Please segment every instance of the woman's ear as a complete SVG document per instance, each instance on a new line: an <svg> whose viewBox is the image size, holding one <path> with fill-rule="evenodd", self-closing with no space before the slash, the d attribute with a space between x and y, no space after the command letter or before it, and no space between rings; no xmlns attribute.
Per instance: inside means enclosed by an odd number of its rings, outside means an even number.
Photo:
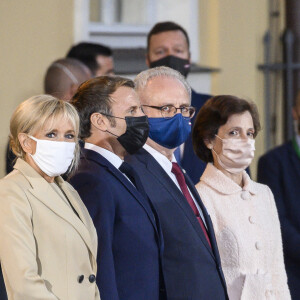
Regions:
<svg viewBox="0 0 300 300"><path fill-rule="evenodd" d="M93 113L90 118L91 124L93 127L98 129L99 130L103 131L107 131L108 126L108 122L109 122L107 118L100 113Z"/></svg>
<svg viewBox="0 0 300 300"><path fill-rule="evenodd" d="M19 141L22 148L25 153L32 154L32 156L35 152L36 146L36 142L29 137L28 136L27 134L23 133L19 133L18 136Z"/></svg>
<svg viewBox="0 0 300 300"><path fill-rule="evenodd" d="M204 142L207 148L209 149L213 149L213 145L212 141L208 140L210 139L205 139Z"/></svg>

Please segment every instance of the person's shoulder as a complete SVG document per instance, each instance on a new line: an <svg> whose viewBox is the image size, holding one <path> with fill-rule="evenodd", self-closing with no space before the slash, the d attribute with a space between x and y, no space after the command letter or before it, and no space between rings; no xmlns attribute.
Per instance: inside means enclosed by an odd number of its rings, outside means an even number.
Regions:
<svg viewBox="0 0 300 300"><path fill-rule="evenodd" d="M31 189L31 184L23 174L18 170L14 170L6 176L0 180L0 204L2 212L6 212L11 211L16 207L19 209L23 209L25 213L31 214L31 208L30 201L28 197L28 190Z"/></svg>
<svg viewBox="0 0 300 300"><path fill-rule="evenodd" d="M18 170L14 169L14 170L0 180L0 189L6 189L12 187L26 188L30 188L31 186L29 182L23 174Z"/></svg>
<svg viewBox="0 0 300 300"><path fill-rule="evenodd" d="M195 99L201 99L201 100L205 101L212 97L212 95L203 93L199 93L194 90L192 90L192 98Z"/></svg>
<svg viewBox="0 0 300 300"><path fill-rule="evenodd" d="M254 191L255 195L257 195L258 199L259 199L262 201L271 202L274 197L272 192L269 186L265 184L254 181L251 179L250 178L251 185L250 192Z"/></svg>
<svg viewBox="0 0 300 300"><path fill-rule="evenodd" d="M270 150L268 152L261 156L260 160L266 160L274 158L282 158L282 156L286 155L286 153L290 150L288 149L292 149L292 143L293 142L289 141Z"/></svg>

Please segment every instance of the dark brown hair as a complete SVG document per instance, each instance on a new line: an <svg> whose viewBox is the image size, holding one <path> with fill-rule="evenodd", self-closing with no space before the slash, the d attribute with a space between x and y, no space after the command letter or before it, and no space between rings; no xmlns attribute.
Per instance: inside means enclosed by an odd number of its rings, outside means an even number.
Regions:
<svg viewBox="0 0 300 300"><path fill-rule="evenodd" d="M202 107L196 117L192 133L193 147L195 152L200 159L206 162L212 162L213 159L210 148L209 150L205 144L205 141L214 139L220 127L227 123L228 119L231 115L238 114L248 111L252 116L254 127L254 136L255 138L261 128L260 125L259 117L256 105L252 102L230 95L221 95L210 98Z"/></svg>
<svg viewBox="0 0 300 300"><path fill-rule="evenodd" d="M162 32L171 31L177 31L177 30L181 31L184 35L186 39L188 47L188 48L190 47L190 43L188 35L185 29L181 26L173 22L169 21L165 22L160 22L155 24L148 34L147 39L147 51L149 51L150 44L150 40L152 36L153 35L158 34Z"/></svg>
<svg viewBox="0 0 300 300"><path fill-rule="evenodd" d="M110 96L120 87L125 87L134 88L134 82L129 79L117 76L101 76L89 80L80 85L76 93L72 98L71 102L76 108L79 114L80 120L80 133L79 135L81 139L88 138L91 134L90 130L91 128L91 123L90 118L93 113L97 112L102 113L108 115L112 115L111 106L112 100ZM115 121L113 118L108 117L113 127Z"/></svg>
<svg viewBox="0 0 300 300"><path fill-rule="evenodd" d="M86 65L89 68L93 75L95 75L98 69L102 67L102 66L98 64L97 60L97 56L99 55L103 56L108 57L112 56L112 50L108 47L104 45L93 43L82 42L73 46L72 46L66 56L67 58L71 58L76 59L80 61Z"/></svg>

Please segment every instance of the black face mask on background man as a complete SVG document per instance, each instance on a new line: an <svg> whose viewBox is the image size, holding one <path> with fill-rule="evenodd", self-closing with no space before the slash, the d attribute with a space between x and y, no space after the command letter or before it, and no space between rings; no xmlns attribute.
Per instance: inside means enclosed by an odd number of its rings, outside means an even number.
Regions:
<svg viewBox="0 0 300 300"><path fill-rule="evenodd" d="M154 61L150 63L150 68L152 68L162 66L166 66L171 68L179 72L186 78L190 70L190 63L188 59L184 59L176 57L177 56L170 55L158 60Z"/></svg>
<svg viewBox="0 0 300 300"><path fill-rule="evenodd" d="M125 133L119 136L116 135L111 132L107 131L112 135L117 136L117 139L119 142L127 152L127 153L132 154L136 153L145 144L148 137L149 131L148 117L147 116L135 117L131 117L127 116L124 118L117 117L109 115L106 116L108 116L116 118L125 120L126 121L126 125L127 127Z"/></svg>

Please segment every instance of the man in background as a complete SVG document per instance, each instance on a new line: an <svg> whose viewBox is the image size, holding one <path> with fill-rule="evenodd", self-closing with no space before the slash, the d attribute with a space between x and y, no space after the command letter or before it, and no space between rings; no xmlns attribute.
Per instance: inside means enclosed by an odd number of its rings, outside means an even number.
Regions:
<svg viewBox="0 0 300 300"><path fill-rule="evenodd" d="M67 55L68 58L72 58L77 59L83 63L91 70L93 77L105 75L114 75L114 64L112 54L112 50L108 47L100 44L81 42L71 47Z"/></svg>
<svg viewBox="0 0 300 300"><path fill-rule="evenodd" d="M286 143L269 151L259 159L258 166L258 181L269 186L273 192L278 211L281 225L284 255L289 287L291 293L292 299L300 299L300 257L299 253L300 243L300 93L299 91L292 111L295 124L296 134L294 138Z"/></svg>
<svg viewBox="0 0 300 300"><path fill-rule="evenodd" d="M66 101L68 101L72 98L80 84L85 81L91 78L92 75L88 67L76 59L67 58L63 58L55 61L49 67L46 72L44 80L44 89L45 93Z"/></svg>
<svg viewBox="0 0 300 300"><path fill-rule="evenodd" d="M180 72L186 78L190 70L191 57L190 50L190 43L188 35L185 29L179 25L173 22L160 22L155 25L148 34L147 41L147 51L146 62L149 68L160 66L167 66ZM179 164L185 169L195 185L198 182L205 168L206 164L196 156L193 150L191 135L190 135L185 143L174 152ZM191 106L196 108L195 117L203 104L212 96L205 94L201 94L192 90ZM194 117L190 122L194 123Z"/></svg>

